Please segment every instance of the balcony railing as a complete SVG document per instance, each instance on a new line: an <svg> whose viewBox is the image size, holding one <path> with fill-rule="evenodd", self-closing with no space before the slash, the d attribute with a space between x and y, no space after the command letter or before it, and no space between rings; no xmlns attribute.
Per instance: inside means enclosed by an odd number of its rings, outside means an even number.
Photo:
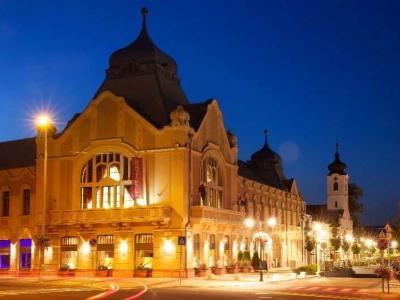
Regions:
<svg viewBox="0 0 400 300"><path fill-rule="evenodd" d="M53 226L60 225L83 224L97 224L112 223L116 222L120 223L131 222L157 222L168 223L171 216L171 208L166 206L149 206L145 207L104 209L67 210L65 211L51 211L47 213L47 225ZM41 217L38 219L42 219L42 215Z"/></svg>
<svg viewBox="0 0 400 300"><path fill-rule="evenodd" d="M196 220L205 219L203 220L217 221L220 223L241 224L245 216L244 213L226 209L216 208L205 206L192 206L191 210L193 219Z"/></svg>

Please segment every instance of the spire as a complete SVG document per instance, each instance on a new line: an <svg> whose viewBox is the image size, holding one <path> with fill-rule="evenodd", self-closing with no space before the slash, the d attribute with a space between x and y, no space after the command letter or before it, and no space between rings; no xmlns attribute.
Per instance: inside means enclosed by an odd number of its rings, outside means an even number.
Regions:
<svg viewBox="0 0 400 300"><path fill-rule="evenodd" d="M264 129L264 139L265 137L264 147L268 147L268 129Z"/></svg>
<svg viewBox="0 0 400 300"><path fill-rule="evenodd" d="M346 174L346 170L345 169L347 168L346 164L341 161L339 151L339 144L337 140L336 142L336 151L334 156L335 158L333 162L328 166L329 171L330 171L329 175L335 173L343 175Z"/></svg>
<svg viewBox="0 0 400 300"><path fill-rule="evenodd" d="M146 17L149 12L147 8L148 7L142 7L141 11L142 19L142 31L148 32L147 31L147 21Z"/></svg>

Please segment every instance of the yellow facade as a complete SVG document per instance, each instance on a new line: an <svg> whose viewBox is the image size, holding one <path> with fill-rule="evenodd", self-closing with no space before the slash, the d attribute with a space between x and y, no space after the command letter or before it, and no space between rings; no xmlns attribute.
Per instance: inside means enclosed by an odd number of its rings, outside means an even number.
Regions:
<svg viewBox="0 0 400 300"><path fill-rule="evenodd" d="M238 150L235 137L225 130L221 109L216 100L208 101L198 126L192 126L191 114L179 105L171 111L169 124L157 127L133 108L124 97L118 96L106 89L100 92L89 104L83 112L72 119L61 134L48 130L47 165L47 180L44 175L45 157L45 132L41 130L36 138L36 159L30 166L0 168L1 209L3 213L0 219L0 265L4 272L29 272L40 269L40 252L35 243L44 225L50 244L44 254L44 270L50 274L68 272L77 276L92 276L96 271L98 276L111 275L119 277L143 276L143 270L151 269L146 276L164 277L193 276L195 268L202 266L213 267L221 270L238 263L238 253L247 250L253 253L257 250L257 234L264 233L269 241L263 258L270 267L292 267L304 262L302 226L304 203L294 183L290 190L282 190L238 175ZM256 221L253 228L244 227L244 220L250 217ZM278 220L276 226L268 226L266 220L272 217ZM186 237L186 245L179 245L178 237ZM246 198L246 209L237 202Z"/></svg>

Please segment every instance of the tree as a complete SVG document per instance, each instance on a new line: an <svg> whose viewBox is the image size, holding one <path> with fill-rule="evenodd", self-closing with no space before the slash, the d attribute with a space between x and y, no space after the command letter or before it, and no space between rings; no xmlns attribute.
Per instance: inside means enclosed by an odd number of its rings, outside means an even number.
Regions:
<svg viewBox="0 0 400 300"><path fill-rule="evenodd" d="M349 183L348 186L348 192L349 210L353 223L354 228L360 228L361 226L360 216L364 209L362 202L361 204L361 199L363 195L363 191L357 184L353 183Z"/></svg>
<svg viewBox="0 0 400 300"><path fill-rule="evenodd" d="M361 248L359 244L358 243L354 243L351 247L351 249L354 255L356 255L360 254L361 250Z"/></svg>
<svg viewBox="0 0 400 300"><path fill-rule="evenodd" d="M332 250L336 252L337 251L340 249L341 244L341 240L339 236L338 235L338 231L337 227L332 227L331 234L332 238L330 239L330 243Z"/></svg>
<svg viewBox="0 0 400 300"><path fill-rule="evenodd" d="M255 269L259 269L260 267L260 259L257 251L255 251L252 258L251 263L253 268Z"/></svg>

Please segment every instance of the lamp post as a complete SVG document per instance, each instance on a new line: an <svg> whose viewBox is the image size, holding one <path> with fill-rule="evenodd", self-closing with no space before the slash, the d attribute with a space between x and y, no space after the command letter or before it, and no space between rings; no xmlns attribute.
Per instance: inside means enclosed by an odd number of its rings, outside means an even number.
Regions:
<svg viewBox="0 0 400 300"><path fill-rule="evenodd" d="M38 132L42 131L44 135L44 149L43 176L43 218L41 232L42 235L45 235L46 220L46 216L47 202L46 204L47 198L47 171L48 149L48 130L52 124L51 118L48 114L42 113L44 114L39 114L36 118L35 122Z"/></svg>
<svg viewBox="0 0 400 300"><path fill-rule="evenodd" d="M321 267L320 266L320 245L323 240L327 237L327 233L326 231L322 229L322 225L319 223L315 223L313 227L314 239L315 237L316 245L316 252L317 272L317 276L320 276Z"/></svg>
<svg viewBox="0 0 400 300"><path fill-rule="evenodd" d="M45 236L46 232L46 218L47 184L47 171L48 149L48 130L52 123L49 114L39 114L35 119L35 123L37 130L39 134L44 134L44 157L43 170L43 217L41 229L41 236L39 240L46 240ZM45 248L40 244L39 256L40 254L39 261L39 280L40 278L40 271L44 264L44 254Z"/></svg>

